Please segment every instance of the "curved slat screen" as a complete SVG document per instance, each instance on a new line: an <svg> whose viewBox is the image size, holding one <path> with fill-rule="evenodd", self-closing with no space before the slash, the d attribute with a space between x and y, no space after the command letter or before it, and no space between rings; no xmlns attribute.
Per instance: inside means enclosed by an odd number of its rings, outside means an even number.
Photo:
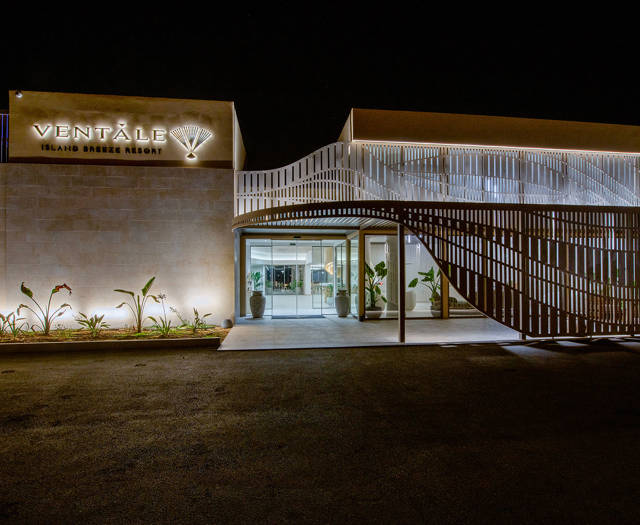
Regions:
<svg viewBox="0 0 640 525"><path fill-rule="evenodd" d="M349 201L300 205L261 210L238 216L234 222L234 228L322 218L355 217L380 219L403 224L419 238L456 290L481 312L507 326L530 336L545 337L640 333L640 209L632 207L470 203L371 201L349 202Z"/></svg>

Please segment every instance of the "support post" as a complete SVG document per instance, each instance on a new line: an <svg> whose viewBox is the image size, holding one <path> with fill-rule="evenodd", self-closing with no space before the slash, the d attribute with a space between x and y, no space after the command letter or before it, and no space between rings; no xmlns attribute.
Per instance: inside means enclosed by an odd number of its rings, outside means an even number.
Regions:
<svg viewBox="0 0 640 525"><path fill-rule="evenodd" d="M443 319L449 319L449 281L446 274L448 266L445 266L440 273L441 282L440 285L441 306L440 317ZM440 255L442 260L448 265L449 258L446 256L447 248L444 236L447 236L448 231L443 228L442 235L443 237L440 242L441 246L441 250Z"/></svg>
<svg viewBox="0 0 640 525"><path fill-rule="evenodd" d="M364 321L365 317L365 291L364 274L365 252L365 236L361 230L359 230L358 235L358 317L359 321Z"/></svg>
<svg viewBox="0 0 640 525"><path fill-rule="evenodd" d="M398 223L397 230L398 274L398 340L401 344L405 342L405 314L406 310L405 279L405 255L404 232L404 226Z"/></svg>
<svg viewBox="0 0 640 525"><path fill-rule="evenodd" d="M345 242L345 269L346 273L345 278L345 283L347 291L347 295L349 296L349 311L351 314L351 241L347 238Z"/></svg>
<svg viewBox="0 0 640 525"><path fill-rule="evenodd" d="M441 271L441 319L449 319L449 281L446 275Z"/></svg>

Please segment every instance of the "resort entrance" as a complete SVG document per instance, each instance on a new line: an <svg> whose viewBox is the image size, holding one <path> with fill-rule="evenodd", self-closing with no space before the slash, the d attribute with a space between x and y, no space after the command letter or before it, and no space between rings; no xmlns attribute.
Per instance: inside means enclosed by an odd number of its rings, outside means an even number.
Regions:
<svg viewBox="0 0 640 525"><path fill-rule="evenodd" d="M327 237L315 238L295 238L300 236L265 238L245 238L244 243L246 278L246 313L250 314L249 297L254 290L263 292L266 300L264 315L274 318L312 318L336 314L334 299L337 290L347 289L348 283L347 239L343 235L336 238Z"/></svg>
<svg viewBox="0 0 640 525"><path fill-rule="evenodd" d="M253 317L250 298L254 291L261 293L264 298L264 317L275 319L304 318L319 318L338 315L336 308L337 294L347 294L349 306L347 316L362 320L398 319L398 285L400 276L397 231L390 228L343 230L331 234L311 233L243 232L240 238L243 270L239 273L242 277L239 317ZM441 275L433 258L415 236L407 233L403 237L404 243L405 317L417 319L439 319L453 317L474 317L481 316Z"/></svg>

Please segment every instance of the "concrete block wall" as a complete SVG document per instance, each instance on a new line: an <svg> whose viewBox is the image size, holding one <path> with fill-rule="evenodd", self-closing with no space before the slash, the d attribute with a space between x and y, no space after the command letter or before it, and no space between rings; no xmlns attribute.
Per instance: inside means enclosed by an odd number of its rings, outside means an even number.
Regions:
<svg viewBox="0 0 640 525"><path fill-rule="evenodd" d="M71 303L74 312L56 321L67 327L77 326L73 318L80 310L89 315L95 312L104 313L106 321L113 326L132 325L132 320L127 310L114 307L126 298L112 289L121 288L138 292L151 276L157 276L152 291L167 294L167 303L190 315L194 306L202 313L212 312L215 323L232 316L234 307L234 241L231 226L233 215L233 171L228 169L57 165L51 164L0 164L0 311L9 312L26 299L18 290L22 280L44 301L55 284L67 283L73 290L71 297L61 292L58 299ZM158 305L150 304L149 314L158 313Z"/></svg>

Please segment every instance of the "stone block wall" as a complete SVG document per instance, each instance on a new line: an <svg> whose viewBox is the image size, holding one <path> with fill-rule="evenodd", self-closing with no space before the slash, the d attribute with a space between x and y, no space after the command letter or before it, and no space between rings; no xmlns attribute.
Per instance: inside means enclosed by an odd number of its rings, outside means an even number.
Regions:
<svg viewBox="0 0 640 525"><path fill-rule="evenodd" d="M167 294L167 303L190 315L194 306L202 313L212 312L215 323L232 316L234 307L234 241L231 226L233 215L233 170L226 169L58 165L50 164L0 164L0 311L9 312L26 299L18 290L22 280L41 298L45 299L54 284L66 283L74 290L70 297L60 293L60 299L70 302L75 313L106 313L105 319L113 326L131 325L132 321L126 309L114 309L126 297L112 290L118 288L138 291L151 276L157 276L152 291ZM77 326L71 313L57 322L68 327ZM148 313L157 313L159 307L154 304Z"/></svg>

